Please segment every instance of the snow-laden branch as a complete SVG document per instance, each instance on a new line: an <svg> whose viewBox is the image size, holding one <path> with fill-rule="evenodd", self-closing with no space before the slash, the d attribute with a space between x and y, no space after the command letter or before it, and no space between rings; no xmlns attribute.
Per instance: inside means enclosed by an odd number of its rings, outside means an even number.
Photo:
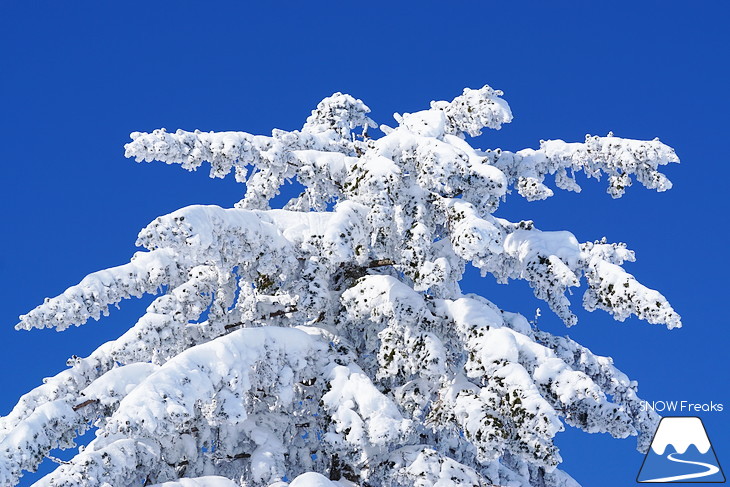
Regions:
<svg viewBox="0 0 730 487"><path fill-rule="evenodd" d="M88 448L74 457L71 462L61 465L52 473L44 477L33 485L33 487L94 487L104 485L127 485L142 484L145 477L145 472L139 469L139 465L149 465L160 460L159 444L151 438L142 440L126 438L120 438L99 449Z"/></svg>
<svg viewBox="0 0 730 487"><path fill-rule="evenodd" d="M211 177L224 177L234 168L239 182L246 182L246 166L253 166L262 169L267 166L278 166L287 164L297 155L294 151L319 150L337 152L352 152L354 147L349 144L351 129L375 125L366 115L370 110L362 102L347 95L337 93L322 101L309 118L301 131L274 130L272 136L253 135L245 132L202 132L198 130L191 132L180 130L170 134L165 128L148 133L135 132L131 134L132 142L125 145L125 156L140 162L160 161L169 164L181 164L186 170L196 170L205 160L211 164Z"/></svg>
<svg viewBox="0 0 730 487"><path fill-rule="evenodd" d="M198 343L215 336L215 330L210 330L208 337L203 329L207 323L183 326L186 322L197 320L210 301L210 283L196 275L167 294L156 299L150 306L150 310L138 320L136 324L116 340L108 342L97 349L87 358L72 357L69 361L71 368L44 380L44 384L21 397L18 403L8 415L0 419L0 432L7 432L16 427L37 408L46 403L62 399L73 405L79 402L78 394L95 380L113 368L116 363L127 364L138 362L152 362L160 364L187 348L193 340ZM154 311L163 307L167 314ZM222 333L222 327L217 332Z"/></svg>
<svg viewBox="0 0 730 487"><path fill-rule="evenodd" d="M583 305L587 310L602 309L608 311L619 321L623 321L632 315L636 316L653 324L666 324L669 329L682 326L680 318L662 294L655 290L647 288L637 281L634 276L624 271L620 266L589 255L585 272L588 284L588 288L583 299Z"/></svg>
<svg viewBox="0 0 730 487"><path fill-rule="evenodd" d="M240 330L183 352L159 368L153 366L140 375L140 365L123 367L109 372L113 376L102 383L98 381L85 389L84 394L97 395L103 403L120 393L124 395L111 417L105 421L95 441L67 465L61 466L38 485L58 485L78 479L78 472L83 472L83 478L92 486L95 479L105 478L111 485L126 485L150 473L153 463L138 455L149 453L150 442L155 445L153 456L159 461L162 457L169 463L176 463L181 455L192 455L191 449L180 447L186 441L183 432L193 427L201 428L205 425L220 425L213 419L223 414L227 427L234 427L248 418L244 397L254 384L280 384L271 390L277 396L286 397L285 389L291 389L296 377L322 359L326 345L301 330L277 328L257 328ZM254 365L263 360L277 360L280 355L292 375L281 381L274 377L250 377ZM113 453L133 447L137 453L121 456ZM303 374L307 377L317 376L313 369ZM201 404L209 404L209 408L201 408ZM186 458L191 464L196 458Z"/></svg>
<svg viewBox="0 0 730 487"><path fill-rule="evenodd" d="M47 403L37 409L23 422L22 427L15 428L4 435L0 441L0 484L5 485L15 485L24 470L29 471L34 469L53 448L73 446L73 439L76 435L76 430L84 427L85 421L81 414L76 412L64 401L60 400Z"/></svg>
<svg viewBox="0 0 730 487"><path fill-rule="evenodd" d="M580 193L581 188L575 180L575 173L581 171L590 178L600 179L602 174L608 175L609 185L607 191L613 198L619 198L632 183L632 175L645 187L661 192L671 189L672 183L658 170L659 166L680 162L674 150L657 139L650 141L641 141L616 137L611 132L605 137L586 135L585 143L567 143L561 140L541 141L539 150L526 149L513 153L506 151L489 151L484 153L494 166L502 170L509 179L516 184L519 194L531 201L544 199L553 195L553 191L542 183L547 175L555 175L555 182L559 188Z"/></svg>
<svg viewBox="0 0 730 487"><path fill-rule="evenodd" d="M145 293L157 293L161 287L179 282L180 274L179 264L182 258L169 249L161 249L150 253L140 252L136 253L130 263L90 274L77 285L69 288L60 296L49 299L27 314L21 316L15 329L47 328L54 327L59 331L68 328L71 324L79 325L84 323L90 318L99 319L102 314L106 316L110 305L115 305L123 299L141 296Z"/></svg>
<svg viewBox="0 0 730 487"><path fill-rule="evenodd" d="M510 279L523 279L528 281L536 297L544 301L569 327L577 323L577 319L570 309L570 303L565 293L568 288L579 286L581 278L585 276L587 287L583 301L584 307L590 311L600 307L622 321L632 314L653 324L664 324L669 328L681 327L681 319L662 294L641 284L620 266L625 261L634 262L634 254L622 244L607 244L605 240L580 244L569 231L539 231L529 222L512 223L489 215L480 216L470 204L453 199L449 205L450 217L453 227L451 241L455 254L471 263L485 275L490 272L499 282L506 283Z"/></svg>
<svg viewBox="0 0 730 487"><path fill-rule="evenodd" d="M223 178L233 170L237 181L247 183L246 196L241 204L245 207L266 209L270 199L277 195L281 186L288 180L297 176L303 184L309 182L312 190L306 193L317 206L322 206L328 200L337 196L338 178L344 175L341 170L344 155L354 155L364 144L351 139L351 130L358 127L374 127L375 123L365 115L370 111L362 102L347 95L337 93L322 101L312 113L301 131L274 130L271 137L254 135L243 132L206 133L197 130L193 132L178 130L174 133L169 133L164 129L158 129L150 133L135 132L131 134L132 142L125 145L125 157L134 157L137 162L157 160L169 164L181 164L186 170L196 170L205 160L211 164L210 177ZM321 160L313 161L307 156L307 151L320 151L340 154L331 157L322 165ZM323 189L329 195L321 201ZM316 177L314 171L323 173Z"/></svg>
<svg viewBox="0 0 730 487"><path fill-rule="evenodd" d="M202 476L204 477L188 478L182 478L176 481L165 482L158 484L151 485L150 487L239 487L238 484L227 478L219 476Z"/></svg>
<svg viewBox="0 0 730 487"><path fill-rule="evenodd" d="M156 367L150 361L161 363L188 347L191 340L190 332L180 325L198 318L211 300L211 282L217 282L217 275L208 268L192 274L190 279L174 289L169 294L156 299L150 307L151 311L146 314L123 336L102 346L86 359L73 358L69 361L72 368L44 381L43 385L24 395L8 416L0 419L0 431L3 435L3 442L11 454L0 458L0 470L17 479L22 470L34 470L51 449L74 447L73 438L88 428L88 424L107 411L113 411L120 400ZM36 447L33 455L18 455L29 446L19 441L28 435L36 437ZM194 341L203 341L205 334L197 332ZM192 325L193 331L200 327ZM130 364L121 367L116 364Z"/></svg>
<svg viewBox="0 0 730 487"><path fill-rule="evenodd" d="M350 259L364 262L367 258L365 248L367 233L360 223L363 209L355 204L344 203L335 213L301 215L295 212L280 211L268 213L234 209L225 210L215 206L191 206L157 219L140 232L137 243L151 251L136 253L130 263L91 274L59 296L48 300L21 318L17 328L22 329L54 327L59 330L84 323L90 318L98 319L108 313L108 307L132 296L138 297L145 293L158 293L163 286L176 287L189 273L198 274L204 267L195 268L196 263L217 263L229 273L236 267L238 275L253 281L258 275L269 275L276 280L285 280L292 276L299 265L297 258L300 246L329 256L334 265ZM175 292L190 293L183 289Z"/></svg>
<svg viewBox="0 0 730 487"><path fill-rule="evenodd" d="M583 372L575 369L543 345L536 343L528 324L512 318L505 322L502 313L486 301L472 298L462 298L456 301L445 300L437 304L439 313L452 320L458 337L464 344L468 354L464 367L466 377L456 381L441 394L445 406L453 408L456 421L464 428L466 434L474 437L482 455L494 456L494 449L507 448L515 456L534 462L536 455L548 467L555 466L560 458L552 445L552 437L563 428L558 418L563 417L568 423L590 432L603 431L622 438L635 433L631 420L620 403L614 404L608 401L604 392ZM510 430L518 432L515 444L502 440Z"/></svg>
<svg viewBox="0 0 730 487"><path fill-rule="evenodd" d="M354 461L364 469L371 469L388 451L388 445L402 441L406 438L412 422L402 416L396 404L389 398L381 393L372 383L369 377L357 365L335 366L328 374L330 389L322 398L325 407L330 413L335 426L334 430L328 434L327 441L338 447L349 443L353 449Z"/></svg>
<svg viewBox="0 0 730 487"><path fill-rule="evenodd" d="M411 482L414 487L457 485L468 487L480 487L485 484L485 480L477 471L450 458L424 445L415 445L398 449L391 455L390 460L393 465L393 473L395 477L401 477L405 481Z"/></svg>
<svg viewBox="0 0 730 487"><path fill-rule="evenodd" d="M13 485L20 477L23 471L34 471L52 449L74 447L74 437L86 430L91 422L97 418L103 408L114 410L121 399L156 369L156 365L143 363L115 368L100 377L79 393L77 397L66 397L46 402L35 408L13 428L8 430L0 442L0 484L5 485Z"/></svg>
<svg viewBox="0 0 730 487"><path fill-rule="evenodd" d="M429 414L432 425L453 421L477 450L477 458L482 462L492 462L506 453L551 469L561 461L553 442L554 435L563 429L560 418L589 432L607 432L619 438L637 434L632 403L625 407L615 395L616 403L609 402L607 395L617 392L614 386L607 392L585 372L544 345L536 342L532 331L524 319L506 315L486 300L467 297L456 300L435 300L431 305L419 294L393 277L369 275L343 294L343 302L353 322L365 319L381 324L377 376L411 378L418 375L433 383L446 382ZM405 410L413 411L419 396L434 394L425 387L417 395L404 391L396 395ZM420 324L444 322L448 323L438 334L424 332ZM452 356L446 368L445 350L464 349L467 357ZM415 380L419 386L429 381Z"/></svg>
<svg viewBox="0 0 730 487"><path fill-rule="evenodd" d="M611 396L616 404L622 404L631 418L633 428L638 432L637 449L642 452L647 451L659 419L659 415L649 408L644 407L643 402L636 394L637 382L629 380L627 376L613 365L613 360L609 357L598 356L569 338L556 336L542 331L536 333L536 338L538 342L549 348L560 358L576 370L586 374L607 394Z"/></svg>
<svg viewBox="0 0 730 487"><path fill-rule="evenodd" d="M263 386L283 409L294 399L293 386L302 379L325 375L329 384L322 400L325 410L332 410L333 429L325 439L334 447L344 441L357 445L369 444L369 455L362 451L361 461L380 458L389 451L383 447L393 435L405 435L411 422L402 417L394 403L375 388L368 377L354 365L340 366L330 361L327 343L322 342L316 330L303 331L289 328L264 327L243 329L183 352L159 368L148 363L114 369L85 389L83 395L98 398L102 405L119 404L108 420L104 420L96 440L70 462L43 479L38 485L62 485L83 479L78 485L93 485L94 479L103 479L113 485L125 485L151 474L151 465L164 459L169 465L183 464L193 470L197 461L206 462L203 454L184 445L191 440L189 431L204 438L206 429L217 428L221 437L248 435L256 446L248 455L234 455L221 445L218 455L230 454L227 458L250 458L252 478L265 481L282 475L283 452L270 449L270 440L264 441L259 428L253 427L261 418L253 409ZM256 368L258 364L271 361L279 363L283 369ZM276 436L290 434L285 430L266 433ZM144 455L152 455L156 460L147 459ZM271 375L261 375L267 369Z"/></svg>
<svg viewBox="0 0 730 487"><path fill-rule="evenodd" d="M104 431L109 434L131 432L157 438L172 438L186 425L195 419L197 401L209 402L212 397L218 397L217 406L225 415L229 424L236 424L245 420L247 415L242 403L237 403L236 397L242 397L251 387L252 382L268 383L272 381L276 382L276 377L262 377L250 378L251 370L255 363L264 359L280 361L284 367L289 367L296 374L311 365L312 357L322 352L323 347L306 333L298 330L270 327L238 330L210 342L188 349L175 357L150 376L121 401L119 408L108 421ZM212 410L208 415L211 420L214 415ZM292 387L285 382L281 387Z"/></svg>

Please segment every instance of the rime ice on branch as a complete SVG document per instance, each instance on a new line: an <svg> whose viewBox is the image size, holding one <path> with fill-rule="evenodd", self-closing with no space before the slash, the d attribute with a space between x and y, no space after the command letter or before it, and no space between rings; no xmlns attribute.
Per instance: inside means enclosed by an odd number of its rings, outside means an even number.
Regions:
<svg viewBox="0 0 730 487"><path fill-rule="evenodd" d="M207 160L212 178L233 174L247 189L237 207L191 206L158 218L140 232L137 244L144 248L129 263L95 273L21 317L18 328L67 328L108 313L109 306L146 293L157 296L146 312L122 337L101 346L87 358L72 357L67 369L22 397L10 414L0 420L0 484L13 486L56 448L73 448L75 436L94 425L97 439L39 482L39 486L157 485L186 487L275 486L440 486L444 485L575 486L577 482L556 467L562 461L553 439L566 423L589 432L606 432L618 438L638 435L638 449L645 450L658 417L640 407L635 385L606 358L598 356L571 340L533 329L522 315L504 311L483 297L462 294L459 283L468 264L504 283L523 278L568 327L577 323L565 291L585 283L584 308L605 310L620 321L632 316L672 328L681 326L680 318L661 294L644 286L620 266L635 257L622 243L578 242L572 233L540 231L530 221L510 222L494 214L514 189L529 201L552 196L545 177L552 175L558 188L580 191L574 175L607 176L611 196L619 198L634 179L659 192L672 187L658 167L678 160L671 148L659 142L587 136L585 142L541 141L539 148L514 152L474 149L466 138L511 121L512 114L501 93L486 86L420 112L395 116L398 127L379 126L384 135L373 139L367 130L376 126L362 102L340 92L320 102L300 131L274 130L270 137L238 132L134 132L125 154L139 161L156 160L194 170ZM282 209L270 209L269 202L286 182L295 178L305 189Z"/></svg>

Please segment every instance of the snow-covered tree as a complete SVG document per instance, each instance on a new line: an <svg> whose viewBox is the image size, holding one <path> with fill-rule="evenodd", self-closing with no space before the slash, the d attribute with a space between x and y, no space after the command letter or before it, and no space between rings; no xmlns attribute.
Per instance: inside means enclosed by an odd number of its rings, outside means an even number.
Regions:
<svg viewBox="0 0 730 487"><path fill-rule="evenodd" d="M207 160L212 178L231 174L246 187L245 196L234 208L192 205L156 219L139 233L137 244L144 248L126 264L96 272L21 317L17 329L50 328L61 330L99 318L125 298L156 295L145 314L118 339L103 344L87 358L71 357L67 369L23 396L8 415L0 419L0 485L15 485L24 471L33 471L54 448L75 448L74 437L96 426L96 439L35 485L44 486L286 486L529 486L572 486L578 483L557 467L562 460L553 439L566 423L589 432L606 432L618 438L637 436L639 450L646 450L658 417L640 407L636 383L614 367L611 358L598 356L572 340L536 329L520 314L505 311L482 296L463 293L459 284L468 264L502 282L522 278L568 327L577 323L565 292L584 283L583 307L603 310L621 321L631 316L672 328L681 326L680 318L660 293L643 286L620 266L635 256L625 245L598 241L581 243L568 231L540 231L529 221L511 222L497 216L499 205L515 192L531 201L552 196L545 177L553 175L557 188L580 192L575 173L608 178L608 194L617 199L635 179L648 188L664 191L672 186L658 167L678 160L673 150L660 142L587 135L585 142L541 141L539 149L514 152L474 149L466 139L511 121L511 111L501 92L486 86L412 114L395 115L397 127L380 126L381 138L372 138L368 106L341 92L322 100L299 131L274 130L270 137L238 132L133 132L125 154L139 161L156 160L194 170ZM285 183L296 180L305 190L279 210L268 206Z"/></svg>

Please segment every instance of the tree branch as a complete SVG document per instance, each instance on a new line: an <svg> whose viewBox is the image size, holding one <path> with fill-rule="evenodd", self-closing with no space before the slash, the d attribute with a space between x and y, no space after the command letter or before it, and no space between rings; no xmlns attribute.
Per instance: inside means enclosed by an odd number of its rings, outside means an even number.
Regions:
<svg viewBox="0 0 730 487"><path fill-rule="evenodd" d="M370 268L382 267L384 266L395 265L394 261L390 259L378 259L370 262L367 267Z"/></svg>
<svg viewBox="0 0 730 487"><path fill-rule="evenodd" d="M295 306L287 309L278 310L261 317L259 320L263 320L272 318L280 316L298 311L298 308ZM236 322L236 323L225 325L224 328L225 330L229 330L243 325L243 322Z"/></svg>
<svg viewBox="0 0 730 487"><path fill-rule="evenodd" d="M97 399L89 399L85 401L72 407L73 411L78 411L78 410L91 404L97 403L100 401Z"/></svg>

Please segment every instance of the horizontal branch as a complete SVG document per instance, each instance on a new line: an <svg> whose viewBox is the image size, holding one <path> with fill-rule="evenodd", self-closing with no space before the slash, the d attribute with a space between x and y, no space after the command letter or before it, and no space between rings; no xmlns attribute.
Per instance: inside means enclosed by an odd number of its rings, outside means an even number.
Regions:
<svg viewBox="0 0 730 487"><path fill-rule="evenodd" d="M259 320L269 319L298 311L298 307L293 307L286 309L278 310L263 316ZM243 322L236 322L236 323L225 325L224 328L225 330L229 330L243 325Z"/></svg>
<svg viewBox="0 0 730 487"><path fill-rule="evenodd" d="M395 265L394 261L390 259L379 259L371 261L368 265L368 268L373 268L386 266Z"/></svg>

